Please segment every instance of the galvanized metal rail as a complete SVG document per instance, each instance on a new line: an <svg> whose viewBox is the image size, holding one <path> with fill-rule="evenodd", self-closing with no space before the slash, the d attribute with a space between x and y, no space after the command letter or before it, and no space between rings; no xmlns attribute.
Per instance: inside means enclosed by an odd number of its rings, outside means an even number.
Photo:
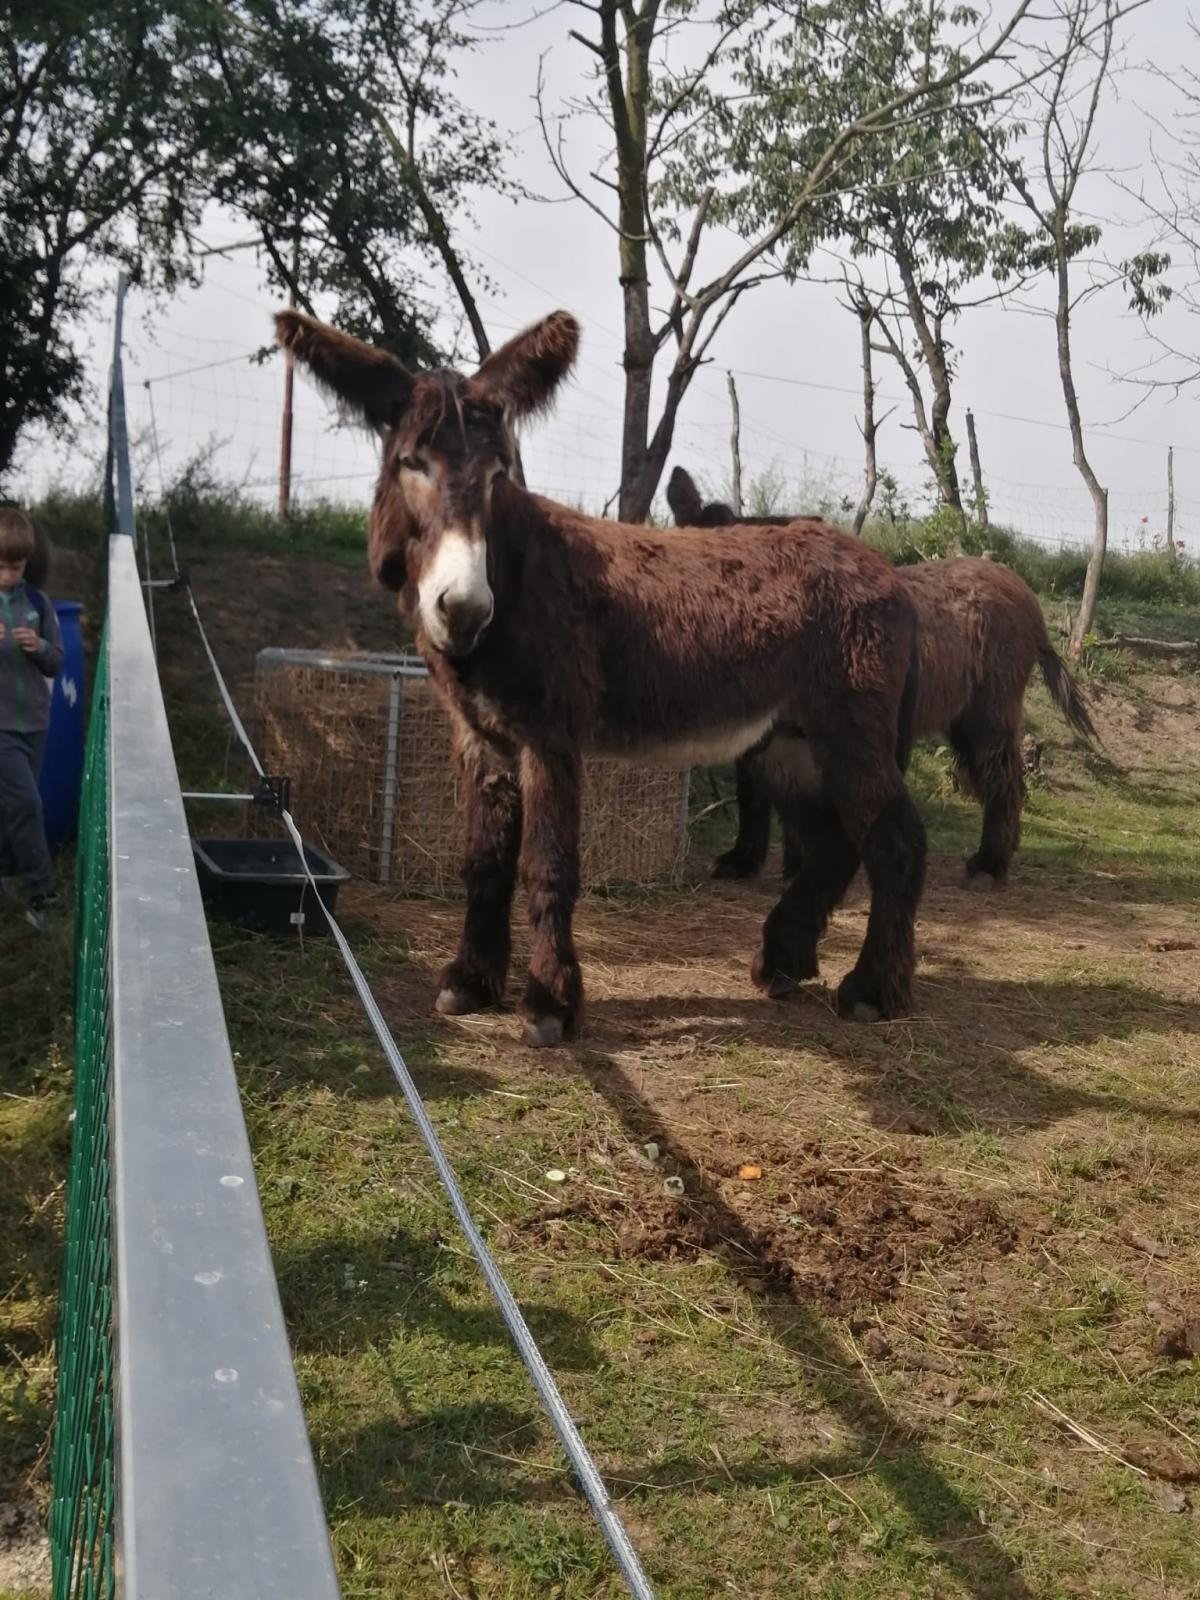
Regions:
<svg viewBox="0 0 1200 1600"><path fill-rule="evenodd" d="M340 1593L261 1209L131 538L118 535L110 541L109 620L113 1038L112 1101L116 1332L119 1405L117 1444L119 1542L125 1600L337 1600Z"/></svg>

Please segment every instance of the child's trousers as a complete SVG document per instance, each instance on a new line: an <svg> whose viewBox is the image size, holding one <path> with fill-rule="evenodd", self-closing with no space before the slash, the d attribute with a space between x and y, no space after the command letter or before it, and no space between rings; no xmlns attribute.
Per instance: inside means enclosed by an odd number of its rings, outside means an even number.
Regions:
<svg viewBox="0 0 1200 1600"><path fill-rule="evenodd" d="M54 893L54 881L51 860L44 829L43 810L38 781L47 735L45 731L22 733L0 729L0 872L14 871L24 878L34 898Z"/></svg>

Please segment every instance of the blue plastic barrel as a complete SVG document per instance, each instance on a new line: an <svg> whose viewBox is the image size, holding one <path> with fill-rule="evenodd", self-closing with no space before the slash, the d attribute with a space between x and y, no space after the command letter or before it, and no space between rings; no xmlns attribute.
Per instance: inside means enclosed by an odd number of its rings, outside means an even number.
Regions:
<svg viewBox="0 0 1200 1600"><path fill-rule="evenodd" d="M53 684L48 732L39 784L43 805L47 841L52 851L74 832L77 823L84 754L84 671L80 601L54 601L64 644L64 663Z"/></svg>

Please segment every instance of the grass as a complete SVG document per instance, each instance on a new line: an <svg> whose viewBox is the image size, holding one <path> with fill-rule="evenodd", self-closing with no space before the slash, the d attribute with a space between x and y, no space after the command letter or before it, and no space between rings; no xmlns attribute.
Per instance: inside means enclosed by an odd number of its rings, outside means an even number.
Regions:
<svg viewBox="0 0 1200 1600"><path fill-rule="evenodd" d="M1200 1364L1160 1356L1160 1329L1200 1316L1200 1223L1193 1179L1200 1153L1200 991L1193 954L1149 949L1164 937L1199 940L1200 817L1194 805L1193 678L1114 662L1097 684L1106 758L1081 756L1036 688L1026 722L1048 741L1026 814L1020 869L1005 894L978 900L956 888L957 862L977 837L978 810L953 792L946 753L922 747L912 775L935 855L921 919L918 1007L908 1022L866 1030L841 1027L819 997L779 1008L751 995L745 966L773 891L777 857L761 883L591 900L579 916L593 1008L580 1049L538 1058L515 1048L512 1014L452 1022L430 1014L430 976L453 940L460 908L345 891L346 925L473 1206L665 1600L710 1596L1180 1597L1200 1592L1200 1549L1187 1474L1200 1472ZM607 1598L622 1589L328 942L266 940L214 922L213 942L266 1218L344 1590L347 1597ZM46 1489L38 1464L51 1414L50 1361L70 1082L69 933L40 946L11 917L0 923L0 998L6 1019L0 1114L0 1498ZM161 665L183 784L204 787L227 773L227 738L185 616L160 607ZM836 981L862 936L855 899L833 925L824 966ZM244 612L205 610L221 659L246 649ZM729 837L730 811L711 812L695 842L699 865ZM254 639L271 642L293 613L274 595ZM664 1192L666 1176L684 1179L682 1206ZM735 1176L748 1159L764 1169L755 1183ZM1064 1416L1114 1453L1084 1445ZM1160 1240L1165 1258L1128 1241Z"/></svg>
<svg viewBox="0 0 1200 1600"><path fill-rule="evenodd" d="M53 1411L52 1369L49 1354L55 1327L59 1248L63 1217L62 1192L70 1146L71 1066L73 1061L70 923L38 939L9 901L0 900L0 1013L3 1017L4 1044L0 1062L0 1301L0 1507L41 1459ZM63 862L60 875L67 877L70 863Z"/></svg>

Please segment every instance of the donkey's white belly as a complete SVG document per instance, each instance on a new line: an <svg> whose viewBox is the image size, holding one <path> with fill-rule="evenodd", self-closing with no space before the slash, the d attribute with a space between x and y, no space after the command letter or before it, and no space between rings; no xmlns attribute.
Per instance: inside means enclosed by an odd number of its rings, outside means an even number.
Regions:
<svg viewBox="0 0 1200 1600"><path fill-rule="evenodd" d="M719 730L705 730L685 739L666 743L633 746L597 740L593 753L625 760L636 764L678 769L719 764L737 759L760 742L775 723L775 714L748 723ZM755 763L773 788L797 798L817 797L822 787L822 772L811 739L778 732L768 745L755 756Z"/></svg>
<svg viewBox="0 0 1200 1600"><path fill-rule="evenodd" d="M593 744L595 754L643 765L678 769L719 764L737 759L762 739L774 722L776 714L770 713L754 721L721 729L704 729L685 739L661 743L633 744L604 738L602 733Z"/></svg>

